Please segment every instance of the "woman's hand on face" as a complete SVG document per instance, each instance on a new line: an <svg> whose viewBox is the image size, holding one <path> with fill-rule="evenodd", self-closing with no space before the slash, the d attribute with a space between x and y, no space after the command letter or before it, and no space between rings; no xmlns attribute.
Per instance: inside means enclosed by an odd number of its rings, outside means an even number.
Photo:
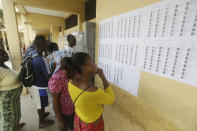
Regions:
<svg viewBox="0 0 197 131"><path fill-rule="evenodd" d="M109 87L109 84L104 74L102 69L100 68L98 68L97 71L97 73L101 79L103 83L105 89Z"/></svg>
<svg viewBox="0 0 197 131"><path fill-rule="evenodd" d="M103 70L101 68L97 68L97 73L101 79L102 77L103 79L104 75Z"/></svg>

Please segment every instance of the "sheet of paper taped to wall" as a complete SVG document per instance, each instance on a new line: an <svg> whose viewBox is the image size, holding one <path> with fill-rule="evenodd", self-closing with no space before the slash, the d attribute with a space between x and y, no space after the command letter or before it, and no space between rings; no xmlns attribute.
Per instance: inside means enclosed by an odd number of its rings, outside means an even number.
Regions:
<svg viewBox="0 0 197 131"><path fill-rule="evenodd" d="M138 86L141 71L145 71L151 73L171 79L186 83L197 87L197 59L197 43L196 45L197 37L197 0L167 0L142 8L117 16L104 20L99 23L99 57L98 62L100 67L104 69L108 79L113 83L131 93L137 96Z"/></svg>

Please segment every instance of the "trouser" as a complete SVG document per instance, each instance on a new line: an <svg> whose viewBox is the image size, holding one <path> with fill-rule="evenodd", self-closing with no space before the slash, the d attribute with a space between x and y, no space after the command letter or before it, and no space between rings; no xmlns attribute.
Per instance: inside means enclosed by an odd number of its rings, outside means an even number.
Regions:
<svg viewBox="0 0 197 131"><path fill-rule="evenodd" d="M48 106L48 100L47 87L43 88L37 87L38 86L33 86L29 88L28 87L28 92L29 92L34 103L37 109L39 109L44 108ZM41 94L42 92L42 96Z"/></svg>

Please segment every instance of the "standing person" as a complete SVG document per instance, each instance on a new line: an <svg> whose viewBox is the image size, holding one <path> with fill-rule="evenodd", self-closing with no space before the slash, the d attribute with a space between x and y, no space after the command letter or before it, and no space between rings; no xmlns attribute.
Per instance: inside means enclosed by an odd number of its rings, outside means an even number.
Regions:
<svg viewBox="0 0 197 131"><path fill-rule="evenodd" d="M56 64L55 66L53 52L58 51L59 49L57 43L51 42L49 42L48 51L49 55L47 56L45 60L47 69L50 76L52 76L53 73L55 69ZM48 94L49 102L52 112L53 120L55 119L55 113L53 107L52 96L50 91L49 90L48 88L47 90Z"/></svg>
<svg viewBox="0 0 197 131"><path fill-rule="evenodd" d="M0 49L0 91L0 119L2 124L3 130L4 131L15 131L21 128L26 124L24 123L19 124L21 116L20 97L21 94L23 89L22 83L19 80L19 78L18 73L8 68L4 63L4 62L8 61L9 58L8 55L4 49Z"/></svg>
<svg viewBox="0 0 197 131"><path fill-rule="evenodd" d="M61 66L61 59L64 57L71 57L75 52L73 48L76 46L76 39L74 35L70 34L67 36L68 46L66 46L64 50L61 50L53 52L54 60L55 66L56 64L56 68L54 72L55 73Z"/></svg>
<svg viewBox="0 0 197 131"><path fill-rule="evenodd" d="M21 48L22 56L24 59L26 52L26 48L24 43L22 43Z"/></svg>
<svg viewBox="0 0 197 131"><path fill-rule="evenodd" d="M49 42L49 47L48 48L49 54L51 54L55 51L58 51L59 49L58 45L56 44L58 43L53 42Z"/></svg>
<svg viewBox="0 0 197 131"><path fill-rule="evenodd" d="M68 69L65 58L63 58L61 63L61 67L52 77L49 82L49 89L52 94L53 102L53 106L56 116L60 130L61 131L73 131L74 126L73 121L74 123L74 115L75 111L74 109L74 105L70 97L68 90L68 80L66 76L66 73Z"/></svg>
<svg viewBox="0 0 197 131"><path fill-rule="evenodd" d="M23 52L26 52L26 47L24 43L23 44L22 46Z"/></svg>
<svg viewBox="0 0 197 131"><path fill-rule="evenodd" d="M76 39L74 35L70 34L67 36L68 46L65 46L65 51L67 55L68 53L68 57L71 57L75 51L74 50L73 48L76 46Z"/></svg>
<svg viewBox="0 0 197 131"><path fill-rule="evenodd" d="M48 105L48 96L47 91L48 85L49 75L47 71L46 65L42 54L45 50L46 52L48 48L48 44L44 36L40 35L37 35L35 39L35 51L33 51L33 56L35 56L33 59L32 63L33 65L33 69L35 76L36 80L33 84L33 85L30 89L32 92L32 96L33 100L37 107L37 111L39 116L39 128L42 128L47 127L53 124L55 122L52 120L47 120L46 122L45 117L50 114L47 112L45 112L45 107L49 106Z"/></svg>
<svg viewBox="0 0 197 131"><path fill-rule="evenodd" d="M67 60L66 64L67 69L66 72L67 76L70 80L68 87L71 98L75 106L76 116L75 114L74 125L74 131L104 131L104 122L102 117L103 109L103 105L107 104L111 104L113 103L115 98L114 95L112 87L111 87L106 79L102 69L97 68L95 64L87 53L76 53L70 58L66 58ZM97 87L90 82L92 77L93 77L97 74L98 74L102 81L104 86L104 90L100 88Z"/></svg>
<svg viewBox="0 0 197 131"><path fill-rule="evenodd" d="M54 53L55 52L59 50L57 43L51 42L49 42L49 46L48 49L49 55L46 57L45 62L46 60L47 69L50 75L52 75L55 70L56 66L56 63L54 61L55 58Z"/></svg>

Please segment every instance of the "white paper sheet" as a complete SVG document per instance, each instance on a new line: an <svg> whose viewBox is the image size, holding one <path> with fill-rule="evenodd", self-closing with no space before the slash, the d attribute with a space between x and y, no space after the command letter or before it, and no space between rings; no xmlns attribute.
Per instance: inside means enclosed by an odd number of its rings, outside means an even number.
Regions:
<svg viewBox="0 0 197 131"><path fill-rule="evenodd" d="M122 88L135 95L137 95L138 85L141 70L145 71L179 81L192 85L197 86L196 77L197 79L197 60L196 62L197 54L197 4L196 0L166 0L147 7L136 10L117 16L101 21L99 25L99 64L105 71L106 76L112 83L116 84Z"/></svg>

